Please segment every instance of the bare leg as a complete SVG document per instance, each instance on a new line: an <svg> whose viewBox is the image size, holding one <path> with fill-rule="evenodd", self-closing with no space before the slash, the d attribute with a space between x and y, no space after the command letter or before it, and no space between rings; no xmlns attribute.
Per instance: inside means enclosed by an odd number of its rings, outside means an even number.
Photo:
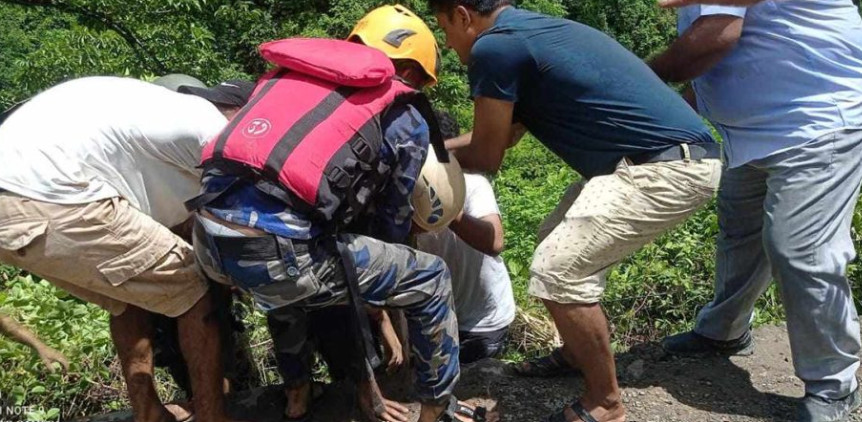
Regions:
<svg viewBox="0 0 862 422"><path fill-rule="evenodd" d="M186 313L178 317L178 329L181 349L189 369L189 374L194 395L194 406L196 418L202 421L222 422L227 420L225 412L223 389L223 373L220 342L217 319L213 313L211 297L209 293L203 297Z"/></svg>
<svg viewBox="0 0 862 422"><path fill-rule="evenodd" d="M570 354L570 358L584 374L586 390L580 402L599 422L625 422L625 413L616 376L614 359L610 344L610 334L608 330L608 323L603 311L598 304L563 304L545 300L544 303L550 312L565 344L579 346L563 348L565 353ZM567 416L570 421L580 420L568 409Z"/></svg>
<svg viewBox="0 0 862 422"><path fill-rule="evenodd" d="M288 418L299 418L304 416L308 413L308 409L311 397L311 388L312 384L309 380L299 385L286 388L285 392L287 400L287 406L285 412L285 416Z"/></svg>
<svg viewBox="0 0 862 422"><path fill-rule="evenodd" d="M388 358L387 363L387 372L392 373L402 366L404 362L403 348L390 318L388 311L380 309L368 308L369 317L377 322L379 326L385 353Z"/></svg>
<svg viewBox="0 0 862 422"><path fill-rule="evenodd" d="M113 341L117 350L126 382L135 422L163 422L175 420L161 403L154 388L153 377L153 360L152 339L153 331L150 313L139 308L129 305L123 314L111 317L110 326Z"/></svg>

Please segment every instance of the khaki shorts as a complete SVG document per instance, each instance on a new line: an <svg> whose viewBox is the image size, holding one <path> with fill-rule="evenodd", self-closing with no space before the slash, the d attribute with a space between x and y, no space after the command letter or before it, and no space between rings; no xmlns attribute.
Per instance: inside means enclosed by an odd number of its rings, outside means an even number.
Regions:
<svg viewBox="0 0 862 422"><path fill-rule="evenodd" d="M127 303L155 313L176 317L186 312L204 296L209 287L197 271L191 246L168 229L131 206L125 199L113 198L80 205L62 205L37 201L6 192L0 194L0 261L23 269L40 276L81 299L99 305L114 315L124 313Z"/></svg>
<svg viewBox="0 0 862 422"><path fill-rule="evenodd" d="M626 160L621 161L613 174L596 177L585 183L574 183L567 191L562 201L543 223L539 231L540 243L533 257L529 293L534 296L559 303L593 304L599 302L606 286L606 274L610 268L666 231L679 224L711 199L718 187L721 171L721 161L716 159L693 161L675 161L632 165Z"/></svg>

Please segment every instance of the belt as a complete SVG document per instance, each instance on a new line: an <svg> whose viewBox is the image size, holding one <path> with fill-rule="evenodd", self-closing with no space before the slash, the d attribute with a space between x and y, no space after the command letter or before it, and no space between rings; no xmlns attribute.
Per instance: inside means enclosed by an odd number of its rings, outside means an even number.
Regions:
<svg viewBox="0 0 862 422"><path fill-rule="evenodd" d="M222 253L243 260L255 260L284 259L284 249L291 249L296 254L307 253L310 249L307 242L294 240L286 238L280 238L274 235L255 229L238 226L215 217L204 211L199 214L199 218L205 219L227 227L233 230L239 231L244 235L243 237L208 234L199 221L194 226L195 234L201 239L211 238L217 249Z"/></svg>
<svg viewBox="0 0 862 422"><path fill-rule="evenodd" d="M299 254L308 252L308 245L304 243L294 242L283 237L280 245L277 236L271 235L256 237L234 237L211 235L214 242L220 253L224 253L238 259L245 260L256 260L283 259L284 253L282 249L292 247L294 253Z"/></svg>
<svg viewBox="0 0 862 422"><path fill-rule="evenodd" d="M630 157L629 158L632 163L636 165L659 162L675 161L687 159L690 160L721 159L721 146L717 143L699 143L697 144L683 144L677 145L655 152L646 153Z"/></svg>

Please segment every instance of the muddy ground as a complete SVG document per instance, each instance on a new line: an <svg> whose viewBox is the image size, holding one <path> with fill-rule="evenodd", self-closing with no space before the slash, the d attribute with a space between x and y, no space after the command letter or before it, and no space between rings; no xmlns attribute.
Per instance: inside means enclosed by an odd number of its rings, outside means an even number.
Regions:
<svg viewBox="0 0 862 422"><path fill-rule="evenodd" d="M617 367L630 422L705 422L792 421L795 400L803 394L802 384L793 374L786 331L782 326L761 327L755 331L756 353L749 357L733 357L677 358L668 356L655 344L640 345L617 357ZM510 374L502 362L488 360L464 369L456 394L469 402L489 406L500 412L503 422L538 422L582 391L583 383L579 376L545 380L519 378ZM277 387L257 390L233 398L231 406L237 418L257 422L279 421L284 398ZM315 404L315 420L323 422L354 421L353 397L343 389L330 388ZM116 422L130 420L125 413L89 419L93 422ZM862 422L862 414L856 414L852 420ZM392 394L405 396L395 389Z"/></svg>

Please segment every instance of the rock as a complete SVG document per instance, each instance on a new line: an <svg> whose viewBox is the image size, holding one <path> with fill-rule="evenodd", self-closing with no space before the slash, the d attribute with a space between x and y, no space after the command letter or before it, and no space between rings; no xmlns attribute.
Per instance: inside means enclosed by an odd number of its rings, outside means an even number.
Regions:
<svg viewBox="0 0 862 422"><path fill-rule="evenodd" d="M626 374L633 380L638 380L642 378L644 374L645 370L645 363L643 359L638 359L626 368Z"/></svg>

